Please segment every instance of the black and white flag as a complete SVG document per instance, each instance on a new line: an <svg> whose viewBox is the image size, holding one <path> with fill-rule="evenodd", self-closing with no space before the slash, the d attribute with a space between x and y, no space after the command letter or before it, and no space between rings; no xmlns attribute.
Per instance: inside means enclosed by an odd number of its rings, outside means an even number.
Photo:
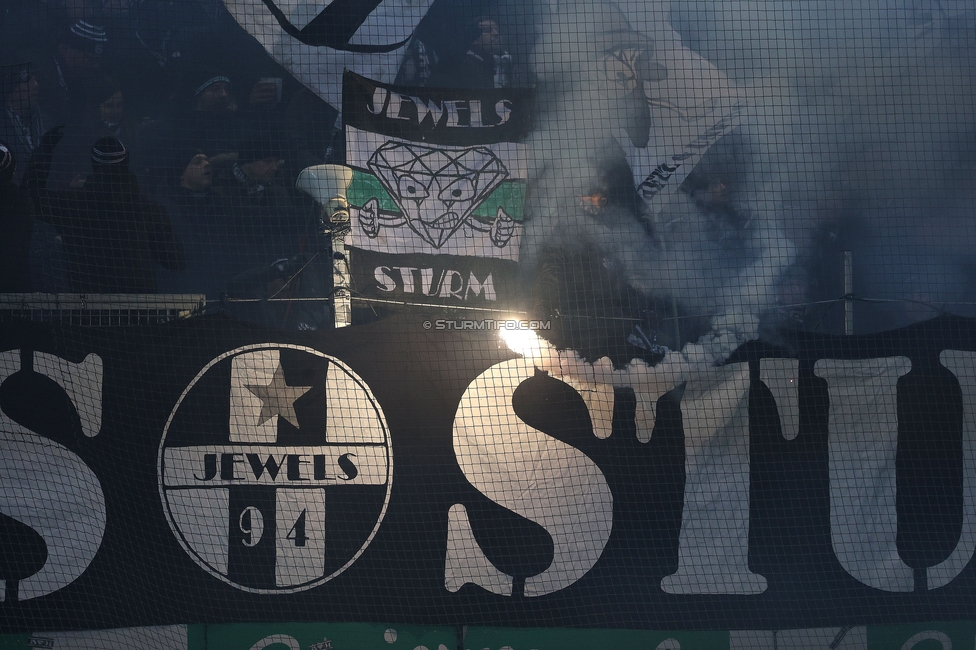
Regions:
<svg viewBox="0 0 976 650"><path fill-rule="evenodd" d="M521 236L527 153L522 141L530 125L530 91L517 89L483 90L435 90L399 88L347 73L343 109L346 124L347 162L355 171L347 196L350 202L352 263L355 291L367 296L442 305L503 304L512 296Z"/></svg>

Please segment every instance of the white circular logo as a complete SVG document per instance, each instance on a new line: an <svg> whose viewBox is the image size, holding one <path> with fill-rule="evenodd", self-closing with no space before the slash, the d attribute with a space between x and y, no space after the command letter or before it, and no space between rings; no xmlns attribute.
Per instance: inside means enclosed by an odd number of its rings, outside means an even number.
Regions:
<svg viewBox="0 0 976 650"><path fill-rule="evenodd" d="M362 379L340 360L307 347L268 343L241 347L214 358L194 377L177 402L165 425L158 457L159 492L171 528L186 552L206 571L237 588L254 593L292 593L321 585L344 571L364 552L379 528L387 508L392 486L392 451L383 411Z"/></svg>

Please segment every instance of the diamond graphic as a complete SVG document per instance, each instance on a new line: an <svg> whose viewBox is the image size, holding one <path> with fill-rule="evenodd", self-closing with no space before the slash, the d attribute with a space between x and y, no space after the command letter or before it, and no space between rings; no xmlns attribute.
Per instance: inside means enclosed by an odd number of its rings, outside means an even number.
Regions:
<svg viewBox="0 0 976 650"><path fill-rule="evenodd" d="M422 238L436 248L440 248L469 218L471 214L509 174L501 160L488 147L474 147L461 150L450 150L409 143L387 142L376 150L367 164L393 198L405 216L408 226Z"/></svg>

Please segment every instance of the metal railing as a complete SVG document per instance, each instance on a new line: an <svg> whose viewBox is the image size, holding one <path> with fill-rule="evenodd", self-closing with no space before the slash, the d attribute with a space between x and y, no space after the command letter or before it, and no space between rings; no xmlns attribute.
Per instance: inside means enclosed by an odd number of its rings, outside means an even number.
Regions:
<svg viewBox="0 0 976 650"><path fill-rule="evenodd" d="M206 296L202 294L86 294L64 293L0 293L0 322L9 322L13 320L26 320L38 322L50 322L88 327L108 327L157 324L188 317L203 310L206 303Z"/></svg>

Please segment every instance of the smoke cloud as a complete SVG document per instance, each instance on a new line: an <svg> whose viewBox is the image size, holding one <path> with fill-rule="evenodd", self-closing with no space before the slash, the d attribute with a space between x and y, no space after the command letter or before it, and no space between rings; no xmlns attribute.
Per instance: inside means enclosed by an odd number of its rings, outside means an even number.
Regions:
<svg viewBox="0 0 976 650"><path fill-rule="evenodd" d="M973 230L976 130L973 94L976 69L976 7L971 3L744 3L697 2L673 4L672 21L694 46L752 96L752 107L733 144L746 168L739 199L746 210L786 233L800 250L806 301L836 298L841 292L838 264L826 269L822 264L835 261L834 250L853 251L855 295L892 302L858 307L860 331L881 330L934 316L941 311L973 315L972 294Z"/></svg>
<svg viewBox="0 0 976 650"><path fill-rule="evenodd" d="M948 312L974 316L976 261L976 109L976 4L969 2L731 2L719 0L684 0L667 5L636 3L645 9L637 19L629 4L552 3L533 53L532 70L539 89L540 122L533 136L532 194L528 202L522 261L529 283L547 247L592 247L634 288L652 296L673 297L684 310L709 318L712 331L684 354L720 362L738 344L757 336L763 324L821 328L843 309L827 310L843 292L839 251L853 250L855 296L877 301L858 305L858 332L886 329ZM640 146L641 119L630 79L608 75L607 53L636 44L654 51L654 61L665 63L684 45L725 74L711 81L725 83L745 105L736 130L708 149L697 174L729 185L724 205L717 209L698 192L672 192L663 207L616 198L596 213L578 198L613 185L628 145ZM644 61L635 66L649 90L655 67Z"/></svg>

